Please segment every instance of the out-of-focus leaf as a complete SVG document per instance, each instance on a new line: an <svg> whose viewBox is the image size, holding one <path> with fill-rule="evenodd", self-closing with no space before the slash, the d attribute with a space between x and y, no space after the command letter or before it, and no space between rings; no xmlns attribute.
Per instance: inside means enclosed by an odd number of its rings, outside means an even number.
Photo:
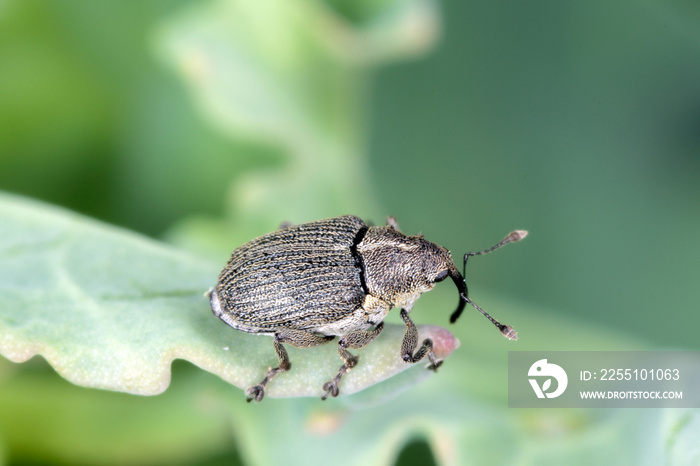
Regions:
<svg viewBox="0 0 700 466"><path fill-rule="evenodd" d="M165 24L157 41L158 47L164 57L186 80L207 117L226 132L259 134L266 138L271 137L296 150L295 158L311 158L314 154L304 154L300 149L319 148L358 136L357 111L361 109L353 99L364 91L365 65L377 57L385 60L403 50L416 54L435 41L437 21L432 1L389 1L367 26L359 27L348 22L318 2L267 0L256 2L239 2L228 0L211 0L193 5Z"/></svg>
<svg viewBox="0 0 700 466"><path fill-rule="evenodd" d="M665 411L661 425L663 426L663 432L661 432L661 438L664 442L665 464L680 465L695 465L700 464L700 444L697 442L700 437L700 410L696 409L688 409L686 410L674 409Z"/></svg>
<svg viewBox="0 0 700 466"><path fill-rule="evenodd" d="M433 0L398 0L374 2L362 21L354 22L321 2L265 0L253 2L212 0L194 4L166 21L155 37L156 48L165 61L182 77L205 118L223 133L233 137L253 139L278 148L287 159L280 165L242 173L231 173L233 181L229 197L229 218L236 222L239 242L259 231L268 231L285 220L297 223L349 213L382 221L377 215L365 157L365 104L370 65L403 55L424 51L436 38L437 17ZM197 250L191 239L204 229L198 221L190 219L169 236Z"/></svg>
<svg viewBox="0 0 700 466"><path fill-rule="evenodd" d="M357 402L366 392L359 393L327 404L315 403L311 400L299 400L293 404L278 400L259 405L254 413L241 410L232 411L236 435L242 456L247 464L259 465L283 462L291 464L317 464L332 455L334 464L345 466L369 464L384 466L392 465L401 449L414 438L425 438L438 465L501 464L517 463L526 466L542 464L585 464L650 465L661 464L663 439L654 428L658 419L654 410L510 410L472 399L459 392L456 387L445 388L437 376L394 399L378 399L371 403L364 404ZM280 439L279 448L271 448L268 438ZM288 432L295 432L291 442L286 442Z"/></svg>
<svg viewBox="0 0 700 466"><path fill-rule="evenodd" d="M12 447L10 451L12 463L93 465L100 464L172 464L193 463L230 449L230 435L228 431L228 416L220 414L217 395L210 390L202 389L202 381L208 374L184 363L177 364L174 371L177 382L160 397L139 397L101 390L89 390L72 385L45 368L45 364L35 360L22 365L16 365L0 359L0 367L14 366L17 370L13 377L0 381L0 433ZM229 385L233 392L228 404L235 404L241 394Z"/></svg>

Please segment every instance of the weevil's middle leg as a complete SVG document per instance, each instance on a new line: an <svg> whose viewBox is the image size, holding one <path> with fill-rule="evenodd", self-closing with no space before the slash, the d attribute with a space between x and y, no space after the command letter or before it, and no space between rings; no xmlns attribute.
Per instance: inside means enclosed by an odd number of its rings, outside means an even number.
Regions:
<svg viewBox="0 0 700 466"><path fill-rule="evenodd" d="M346 348L360 349L371 342L380 334L383 329L383 323L379 323L373 330L369 331L362 330L349 333L340 339L338 343L338 351L344 362L334 379L324 384L322 389L327 392L322 396L322 400L326 400L330 396L337 397L339 392L339 383L343 375L351 370L357 364L359 357L351 354Z"/></svg>
<svg viewBox="0 0 700 466"><path fill-rule="evenodd" d="M402 343L401 352L403 360L407 362L414 363L418 362L427 355L431 363L428 367L429 370L436 371L443 361L437 359L433 351L433 344L432 340L428 338L423 341L420 348L414 354L418 341L418 331L416 325L410 318L407 311L402 309L400 314L407 328Z"/></svg>
<svg viewBox="0 0 700 466"><path fill-rule="evenodd" d="M289 370L291 366L287 352L282 343L288 343L297 347L309 347L318 346L327 343L333 339L333 336L319 336L308 332L297 330L283 330L275 333L273 344L279 361L278 367L268 369L264 378L257 384L248 388L247 393L248 397L247 402L254 400L258 402L264 398L266 384L279 373Z"/></svg>

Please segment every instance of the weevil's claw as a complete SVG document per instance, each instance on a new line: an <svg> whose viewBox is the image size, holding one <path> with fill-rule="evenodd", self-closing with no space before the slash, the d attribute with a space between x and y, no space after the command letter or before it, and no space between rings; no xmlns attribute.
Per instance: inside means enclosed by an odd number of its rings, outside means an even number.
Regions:
<svg viewBox="0 0 700 466"><path fill-rule="evenodd" d="M323 385L323 389L327 392L322 396L322 400L327 400L328 396L337 397L339 393L339 388L338 383L334 380L327 382Z"/></svg>
<svg viewBox="0 0 700 466"><path fill-rule="evenodd" d="M444 360L439 360L437 359L432 351L428 352L428 357L431 363L426 369L431 370L437 373L437 369L442 365Z"/></svg>
<svg viewBox="0 0 700 466"><path fill-rule="evenodd" d="M433 370L431 371L437 372L437 369L442 365L443 361L444 360L440 360L433 363L432 363L428 366L427 367L428 370Z"/></svg>
<svg viewBox="0 0 700 466"><path fill-rule="evenodd" d="M249 395L246 402L250 402L253 400L259 402L263 399L264 395L264 387L260 385L255 385L247 389L247 395Z"/></svg>

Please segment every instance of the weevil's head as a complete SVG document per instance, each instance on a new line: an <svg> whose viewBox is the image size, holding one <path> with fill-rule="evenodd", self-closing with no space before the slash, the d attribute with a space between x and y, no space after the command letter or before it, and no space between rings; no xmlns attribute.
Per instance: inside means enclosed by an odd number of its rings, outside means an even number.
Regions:
<svg viewBox="0 0 700 466"><path fill-rule="evenodd" d="M426 241L421 236L420 240L423 243L422 252L425 273L424 276L430 289L438 282L443 280L449 276L456 286L459 293L459 301L457 309L453 312L450 318L450 322L453 323L458 319L467 303L471 305L493 323L505 337L511 340L517 340L517 334L512 327L502 324L491 316L468 298L468 292L466 282L463 275L459 271L454 264L449 251L442 247ZM526 232L522 232L518 231L510 235L501 243L493 248L495 249L508 242L517 241L526 235ZM466 269L466 259L475 253L468 253L464 259L464 265ZM480 252L476 254L486 253Z"/></svg>
<svg viewBox="0 0 700 466"><path fill-rule="evenodd" d="M470 304L494 324L507 339L517 339L517 334L510 326L502 324L474 303L468 296L467 286L464 277L454 264L449 251L443 247L425 240L422 235L406 236L392 225L385 227L376 227L370 228L357 246L356 251L361 259L364 284L370 294L384 300L392 305L409 311L421 294L432 289L436 283L450 277L456 286L459 294L458 308L451 315L450 320L453 324L462 313L466 304ZM469 257L475 255L483 255L501 247L510 242L518 241L527 235L527 231L517 230L510 234L501 242L486 250L468 253L464 257L464 268Z"/></svg>
<svg viewBox="0 0 700 466"><path fill-rule="evenodd" d="M392 227L372 227L358 246L358 251L362 258L365 283L370 293L398 307L409 310L421 294L432 289L435 285L450 276L457 285L460 292L467 291L462 276L454 264L450 252L445 248L426 240L420 235L407 236ZM460 308L465 305L460 297Z"/></svg>

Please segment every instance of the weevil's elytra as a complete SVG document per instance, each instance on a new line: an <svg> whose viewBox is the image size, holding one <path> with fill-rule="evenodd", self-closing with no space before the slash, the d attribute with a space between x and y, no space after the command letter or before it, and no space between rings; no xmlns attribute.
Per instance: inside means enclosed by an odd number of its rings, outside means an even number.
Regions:
<svg viewBox="0 0 700 466"><path fill-rule="evenodd" d="M430 362L429 369L435 370L443 363L435 357L432 340L426 339L419 343L417 330L409 315L415 301L439 282L450 276L457 287L460 295L459 306L450 319L455 322L467 302L488 317L509 339L516 339L513 329L496 321L468 298L464 277L455 266L448 250L426 240L420 235L408 236L400 232L392 217L384 227L370 227L357 217L345 216L298 225L286 225L281 229L255 239L236 249L220 274L217 285L210 293L211 308L214 314L233 328L249 333L271 335L280 365L267 371L261 382L247 389L248 400L261 401L270 380L280 373L291 369L291 363L283 344L287 343L297 347L311 347L325 344L339 336L338 351L343 363L334 378L324 385L322 399L338 395L341 378L358 363L359 358L347 350L365 347L381 333L385 316L394 307L399 307L406 329L399 356L406 362L415 363L427 356ZM464 266L469 256L485 254L525 236L526 232L518 230L490 249L464 255Z"/></svg>

